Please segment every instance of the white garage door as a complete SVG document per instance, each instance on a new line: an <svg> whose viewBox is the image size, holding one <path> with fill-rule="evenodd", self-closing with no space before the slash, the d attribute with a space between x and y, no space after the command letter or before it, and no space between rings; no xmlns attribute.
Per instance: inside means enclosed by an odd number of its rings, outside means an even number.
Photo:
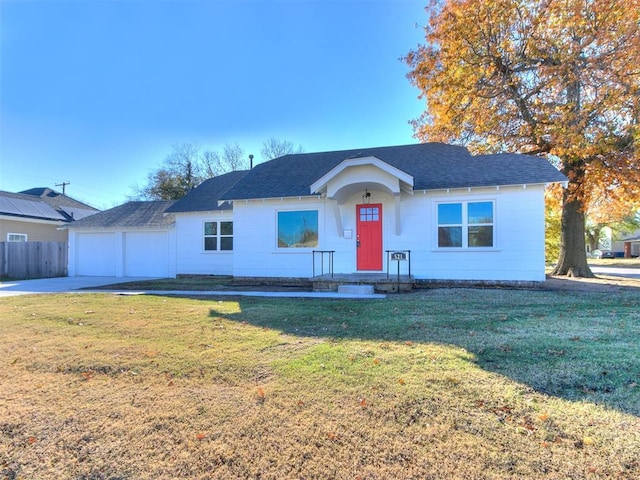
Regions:
<svg viewBox="0 0 640 480"><path fill-rule="evenodd" d="M81 276L116 276L116 237L115 233L78 233L76 237L76 251L75 255L76 263L76 275Z"/></svg>
<svg viewBox="0 0 640 480"><path fill-rule="evenodd" d="M144 276L145 277L168 277L168 236L166 232L128 232L124 234L124 275L134 277Z"/></svg>

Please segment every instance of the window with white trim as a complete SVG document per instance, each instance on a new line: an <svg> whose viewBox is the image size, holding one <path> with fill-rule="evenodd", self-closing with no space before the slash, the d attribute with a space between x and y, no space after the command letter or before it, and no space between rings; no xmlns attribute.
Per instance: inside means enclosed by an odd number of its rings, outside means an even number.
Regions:
<svg viewBox="0 0 640 480"><path fill-rule="evenodd" d="M437 207L438 241L438 248L463 248L494 247L494 201L483 201L481 202L465 202L439 203Z"/></svg>
<svg viewBox="0 0 640 480"><path fill-rule="evenodd" d="M204 251L229 251L233 250L233 222L229 221L208 221L204 223Z"/></svg>
<svg viewBox="0 0 640 480"><path fill-rule="evenodd" d="M27 234L26 234L7 233L7 241L10 242L27 242Z"/></svg>

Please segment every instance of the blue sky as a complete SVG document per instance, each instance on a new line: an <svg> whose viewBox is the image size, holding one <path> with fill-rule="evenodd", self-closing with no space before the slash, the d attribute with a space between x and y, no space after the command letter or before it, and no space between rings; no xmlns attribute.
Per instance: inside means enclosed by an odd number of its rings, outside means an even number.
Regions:
<svg viewBox="0 0 640 480"><path fill-rule="evenodd" d="M399 60L424 39L420 26L426 22L425 1L402 0L268 1L172 1L160 0L62 1L0 0L0 190L17 191L70 181L66 194L103 209L125 202L135 183L143 184L148 172L158 167L176 143L197 143L204 149L222 150L225 143L237 143L259 161L261 143L271 136L303 145L306 152L415 143L409 121L419 116L425 106L406 78L407 66Z"/></svg>

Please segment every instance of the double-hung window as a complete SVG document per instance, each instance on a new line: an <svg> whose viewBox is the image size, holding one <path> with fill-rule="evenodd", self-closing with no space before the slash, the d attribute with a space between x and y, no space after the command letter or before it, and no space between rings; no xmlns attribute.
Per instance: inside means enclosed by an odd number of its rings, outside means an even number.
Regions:
<svg viewBox="0 0 640 480"><path fill-rule="evenodd" d="M204 251L229 251L233 250L233 222L229 221L208 221L204 223Z"/></svg>
<svg viewBox="0 0 640 480"><path fill-rule="evenodd" d="M494 247L494 201L483 201L481 202L463 202L441 203L437 204L438 242L438 248L463 248Z"/></svg>

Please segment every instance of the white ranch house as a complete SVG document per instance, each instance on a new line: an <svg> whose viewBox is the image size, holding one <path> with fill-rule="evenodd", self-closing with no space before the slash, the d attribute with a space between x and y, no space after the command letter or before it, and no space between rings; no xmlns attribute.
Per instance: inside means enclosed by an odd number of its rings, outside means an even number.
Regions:
<svg viewBox="0 0 640 480"><path fill-rule="evenodd" d="M544 158L514 154L472 156L464 147L434 143L400 146L288 155L260 164L250 171L234 172L208 180L177 202L132 202L75 222L69 226L69 275L95 275L171 277L196 274L247 277L307 278L329 268L329 256L335 273L349 274L386 272L389 254L405 252L415 280L446 280L535 282L544 280L544 191L546 185L568 180Z"/></svg>

